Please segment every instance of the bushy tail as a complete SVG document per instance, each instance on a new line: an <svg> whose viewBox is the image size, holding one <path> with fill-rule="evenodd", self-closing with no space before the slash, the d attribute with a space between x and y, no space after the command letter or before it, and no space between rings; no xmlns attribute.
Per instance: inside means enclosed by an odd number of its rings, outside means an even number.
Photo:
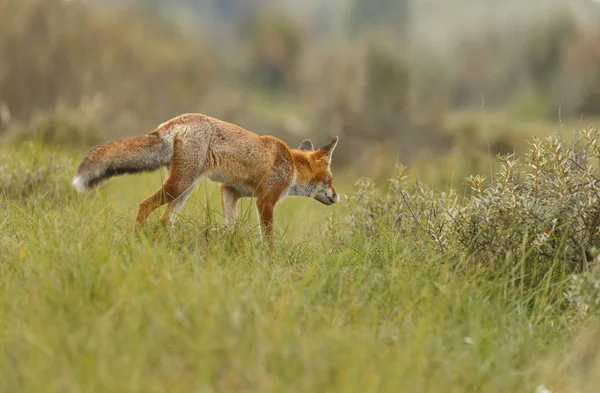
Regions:
<svg viewBox="0 0 600 393"><path fill-rule="evenodd" d="M91 188L110 177L123 174L153 171L168 164L172 160L173 150L173 140L170 134L158 132L153 132L143 136L111 142L94 147L79 165L72 183L75 189L81 192Z"/></svg>

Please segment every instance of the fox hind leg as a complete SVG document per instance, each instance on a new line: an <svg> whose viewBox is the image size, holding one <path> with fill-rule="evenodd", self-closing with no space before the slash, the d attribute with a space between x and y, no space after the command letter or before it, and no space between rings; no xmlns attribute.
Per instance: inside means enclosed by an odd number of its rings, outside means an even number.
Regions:
<svg viewBox="0 0 600 393"><path fill-rule="evenodd" d="M140 203L136 221L137 225L141 226L152 212L159 207L167 203L171 204L166 211L172 212L175 208L175 212L181 207L193 189L195 181L194 171L189 171L185 173L178 171L172 166L168 177L161 188L149 197ZM166 218L170 217L168 212Z"/></svg>
<svg viewBox="0 0 600 393"><path fill-rule="evenodd" d="M174 151L172 161L168 164L169 174L163 185L158 191L140 203L136 221L138 227L142 225L150 214L159 207L165 204L169 203L168 212L164 218L171 218L171 212L176 212L185 202L205 164L205 154L194 154L192 160L188 153L193 146L187 146L181 139L174 139Z"/></svg>
<svg viewBox="0 0 600 393"><path fill-rule="evenodd" d="M143 225L148 216L156 209L164 204L172 202L184 192L186 188L184 188L172 181L169 177L160 189L140 203L136 219L136 224L139 226Z"/></svg>
<svg viewBox="0 0 600 393"><path fill-rule="evenodd" d="M178 212L183 206L195 188L196 182L194 182L187 190L174 200L168 203L167 207L160 219L162 223L166 226L172 225L176 218Z"/></svg>

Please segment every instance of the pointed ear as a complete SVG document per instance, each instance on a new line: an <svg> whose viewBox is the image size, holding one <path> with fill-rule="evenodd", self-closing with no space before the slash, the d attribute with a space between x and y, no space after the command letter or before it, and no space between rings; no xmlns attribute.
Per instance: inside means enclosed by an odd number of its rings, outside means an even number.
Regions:
<svg viewBox="0 0 600 393"><path fill-rule="evenodd" d="M309 139L305 139L299 147L298 150L310 151L314 151L314 147L312 141Z"/></svg>
<svg viewBox="0 0 600 393"><path fill-rule="evenodd" d="M339 139L336 135L330 142L320 148L319 150L323 152L329 156L330 157L338 142L338 138Z"/></svg>

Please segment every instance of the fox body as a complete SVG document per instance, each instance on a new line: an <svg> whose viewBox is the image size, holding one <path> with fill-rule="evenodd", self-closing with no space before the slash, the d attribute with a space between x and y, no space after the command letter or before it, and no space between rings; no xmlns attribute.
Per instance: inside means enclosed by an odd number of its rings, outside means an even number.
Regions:
<svg viewBox="0 0 600 393"><path fill-rule="evenodd" d="M272 136L260 136L235 125L200 114L184 114L165 122L155 130L144 136L110 142L94 147L78 166L73 185L78 191L84 191L115 175L151 171L164 167L168 167L168 176L159 190L140 203L136 221L137 225L142 225L151 212L167 203L167 208L160 220L166 224L171 223L199 180L204 177L221 184L221 190L225 224L231 228L236 222L238 200L243 197L256 197L258 214L268 242L273 245L273 211L276 204L286 196L308 196L328 205L338 202L340 198L333 187L330 166L332 153L338 141L336 136L327 144L316 150L310 140L306 139L298 149L290 149L286 143Z"/></svg>

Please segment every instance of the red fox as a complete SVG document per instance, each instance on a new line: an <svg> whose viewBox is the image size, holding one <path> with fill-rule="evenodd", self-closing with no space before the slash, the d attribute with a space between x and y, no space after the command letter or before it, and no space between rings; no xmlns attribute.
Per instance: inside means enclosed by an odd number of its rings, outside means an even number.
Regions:
<svg viewBox="0 0 600 393"><path fill-rule="evenodd" d="M272 136L260 136L235 125L201 114L185 114L169 120L147 135L110 142L94 147L79 165L72 184L80 193L115 175L153 171L164 166L168 168L168 176L159 190L140 203L136 219L137 227L141 226L149 215L158 207L168 204L160 220L165 224L172 223L177 212L184 204L201 177L220 183L225 225L230 228L234 226L237 216L237 202L242 197L256 197L258 214L268 243L273 246L273 213L275 205L286 196L309 196L326 205L331 205L339 201L339 196L333 186L330 166L332 154L338 142L337 136L316 151L308 138L296 149L290 149L286 143Z"/></svg>

